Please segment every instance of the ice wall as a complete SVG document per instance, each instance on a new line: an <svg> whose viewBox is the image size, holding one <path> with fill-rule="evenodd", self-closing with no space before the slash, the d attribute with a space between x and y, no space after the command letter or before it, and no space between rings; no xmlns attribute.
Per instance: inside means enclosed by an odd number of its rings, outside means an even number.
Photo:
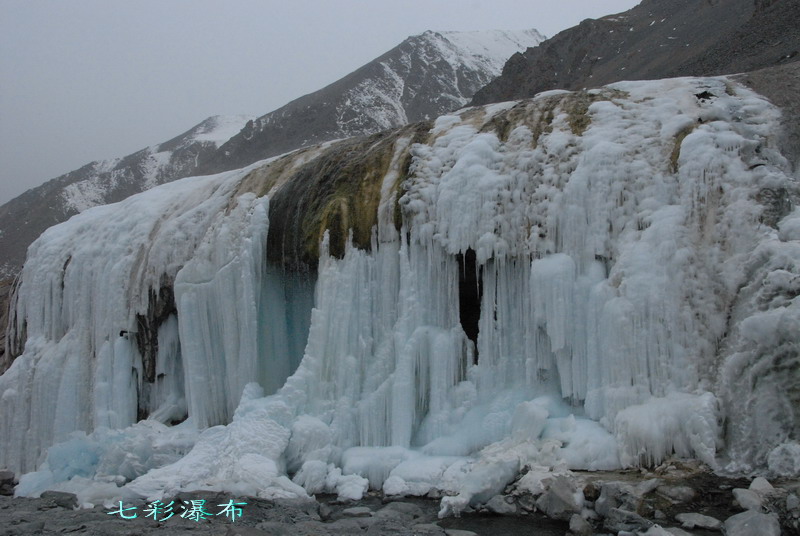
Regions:
<svg viewBox="0 0 800 536"><path fill-rule="evenodd" d="M236 189L247 170L179 181L116 204L94 208L50 230L31 248L18 291L16 312L10 327L12 338L25 338L24 351L0 379L2 396L0 464L23 472L36 468L45 447L66 439L72 431L90 432L98 427L123 428L145 417L169 424L189 418L198 429L228 422L247 382L259 381L273 393L295 368L303 349L285 340L306 337L313 280L290 276L265 268L263 250L268 224L266 199L237 194ZM279 348L270 354L276 364L258 359L266 347ZM156 342L142 347L144 329L153 332ZM173 311L162 318L154 317L154 310ZM174 292L174 304L161 303ZM290 304L283 303L285 294L293 297Z"/></svg>
<svg viewBox="0 0 800 536"><path fill-rule="evenodd" d="M759 96L723 78L621 83L584 93L550 92L527 101L470 109L436 120L429 133L415 127L290 155L240 172L174 183L110 208L94 209L49 232L32 247L18 296L14 337L28 333L25 351L1 379L3 463L29 471L45 448L76 430L129 426L142 411L167 423L189 416L186 423L154 432L138 423L114 442L144 441L136 471L124 470L105 447L106 429L75 440L96 446L98 462L80 476L128 481L125 490L151 497L203 485L277 497L326 490L356 499L368 485L392 493L426 493L433 487L454 494L442 507L446 514L489 497L527 464L597 470L656 464L671 455L697 457L710 465L739 470L788 467L798 439L797 345L798 213L790 211L798 189L775 143L779 112ZM120 336L120 330L137 331L137 315L154 319L152 302L164 285L174 290L174 312L146 325L158 331L155 384L144 390L147 359L133 337ZM306 246L323 236L316 258L316 284L267 261L266 243ZM459 287L466 279L459 256L474 253L480 310L477 340L471 341L461 326ZM56 454L25 483L28 493L69 475ZM187 428L199 432L188 455L185 434ZM181 446L160 457L151 454L176 441ZM308 259L308 250L280 254ZM282 243L274 228L295 237Z"/></svg>

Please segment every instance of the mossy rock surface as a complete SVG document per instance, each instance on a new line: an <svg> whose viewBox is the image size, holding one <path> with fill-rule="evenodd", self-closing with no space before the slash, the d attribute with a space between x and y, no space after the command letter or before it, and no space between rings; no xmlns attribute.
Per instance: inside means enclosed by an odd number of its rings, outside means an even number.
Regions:
<svg viewBox="0 0 800 536"><path fill-rule="evenodd" d="M329 231L329 250L332 256L343 257L348 238L352 232L353 245L363 249L370 249L373 228L376 224L383 183L393 158L397 141L403 138L411 138L412 143L426 141L432 126L430 122L422 122L400 129L364 137L354 138L320 147L305 149L277 159L253 171L243 180L239 189L240 193L252 192L259 196L269 195L269 228L267 248L268 259L289 269L302 271L315 268L319 257L319 247L325 232ZM410 161L410 155L399 162L400 172L393 186L396 192L405 179Z"/></svg>

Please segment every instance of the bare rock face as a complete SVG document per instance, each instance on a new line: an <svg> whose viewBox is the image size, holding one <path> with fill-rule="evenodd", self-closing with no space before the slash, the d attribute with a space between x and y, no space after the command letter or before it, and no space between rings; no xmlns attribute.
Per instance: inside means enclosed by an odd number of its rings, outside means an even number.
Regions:
<svg viewBox="0 0 800 536"><path fill-rule="evenodd" d="M12 496L14 492L15 480L15 476L12 471L4 470L0 470L0 495L7 496Z"/></svg>
<svg viewBox="0 0 800 536"><path fill-rule="evenodd" d="M587 19L577 26L563 31L537 47L512 57L504 68L503 74L476 94L472 104L483 104L530 97L539 92L552 89L576 89L599 86L621 80L655 79L678 76L730 74L790 63L800 58L800 13L795 0L741 0L697 2L692 0L646 0L629 11L597 19Z"/></svg>
<svg viewBox="0 0 800 536"><path fill-rule="evenodd" d="M8 323L9 300L12 287L12 282L10 279L0 280L0 375L11 365L11 357L6 355L6 327Z"/></svg>

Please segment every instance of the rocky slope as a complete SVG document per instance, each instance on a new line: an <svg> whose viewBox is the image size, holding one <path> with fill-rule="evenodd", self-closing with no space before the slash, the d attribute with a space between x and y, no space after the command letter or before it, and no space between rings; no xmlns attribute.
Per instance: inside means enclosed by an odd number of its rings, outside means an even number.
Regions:
<svg viewBox="0 0 800 536"><path fill-rule="evenodd" d="M701 2L694 0L646 0L631 10L599 19L587 19L579 25L562 32L537 47L512 57L503 69L503 74L475 95L473 105L530 97L539 92L556 88L573 89L598 86L620 80L655 79L678 76L727 74L748 71L795 61L800 50L800 6L796 0L710 0Z"/></svg>
<svg viewBox="0 0 800 536"><path fill-rule="evenodd" d="M327 87L298 99L258 119L224 145L211 163L201 167L202 172L236 169L263 158L280 154L296 148L329 140L368 134L414 122L435 117L463 106L473 94L498 75L508 57L515 52L539 43L544 37L534 30L516 32L428 32L410 38L377 59Z"/></svg>
<svg viewBox="0 0 800 536"><path fill-rule="evenodd" d="M31 242L47 228L93 206L115 202L154 186L188 176L239 168L256 161L303 146L333 139L372 133L428 117L434 117L462 106L475 92L498 74L506 60L514 53L535 45L544 38L534 30L513 32L496 31L470 32L429 32L409 38L395 48L333 84L296 100L253 121L245 117L211 117L175 139L149 147L123 158L91 163L23 194L0 208L0 278L8 278L19 270Z"/></svg>
<svg viewBox="0 0 800 536"><path fill-rule="evenodd" d="M240 130L249 118L213 116L186 132L166 142L148 147L125 157L91 163L28 191L0 207L0 277L9 278L16 273L24 260L27 248L45 229L93 206L119 201L135 193L193 174L199 163L209 158L221 144Z"/></svg>

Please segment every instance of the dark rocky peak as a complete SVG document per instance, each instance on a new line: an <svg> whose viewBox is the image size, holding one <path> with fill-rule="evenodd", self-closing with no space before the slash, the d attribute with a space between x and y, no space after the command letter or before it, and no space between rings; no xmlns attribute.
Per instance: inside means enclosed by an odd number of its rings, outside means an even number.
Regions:
<svg viewBox="0 0 800 536"><path fill-rule="evenodd" d="M483 104L530 97L539 92L554 89L576 89L599 86L621 80L653 79L692 75L718 75L754 70L792 61L800 47L800 4L795 0L731 0L724 2L716 0L647 0L625 12L597 19L589 19L510 59L503 70L503 74L477 93L471 104Z"/></svg>

